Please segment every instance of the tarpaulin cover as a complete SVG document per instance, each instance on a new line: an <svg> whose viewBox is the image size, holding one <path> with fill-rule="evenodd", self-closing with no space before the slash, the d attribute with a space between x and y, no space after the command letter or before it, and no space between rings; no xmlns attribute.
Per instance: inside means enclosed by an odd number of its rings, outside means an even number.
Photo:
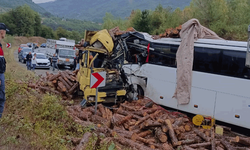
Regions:
<svg viewBox="0 0 250 150"><path fill-rule="evenodd" d="M193 60L194 46L194 42L199 39L222 39L214 32L201 25L197 19L191 19L182 25L182 28L180 34L181 39L181 43L179 47L176 55L177 65L177 84L175 92L173 97L177 99L178 100L178 104L184 105L189 103L191 96L192 76Z"/></svg>

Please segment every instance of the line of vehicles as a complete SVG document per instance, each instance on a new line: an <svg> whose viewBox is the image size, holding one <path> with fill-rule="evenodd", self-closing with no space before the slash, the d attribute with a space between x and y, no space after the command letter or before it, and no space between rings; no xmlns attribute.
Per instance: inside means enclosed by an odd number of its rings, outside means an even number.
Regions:
<svg viewBox="0 0 250 150"><path fill-rule="evenodd" d="M26 55L30 52L31 52L33 56L35 52L37 55L37 61L36 68L45 68L49 69L51 65L50 61L52 57L55 53L58 58L58 62L57 63L59 68L66 66L70 67L70 69L72 69L74 65L75 51L76 50L74 46L75 45L75 41L73 40L69 40L65 38L60 38L59 40L47 39L46 43L41 44L40 48L37 43L33 43L21 44L18 49L18 58L19 62L26 63Z"/></svg>
<svg viewBox="0 0 250 150"><path fill-rule="evenodd" d="M107 71L106 86L98 89L98 102L111 102L116 103L125 98L130 99L136 99L142 96L145 96L151 99L156 103L164 106L195 114L199 114L212 117L220 121L250 129L250 94L249 89L250 85L250 48L250 26L248 27L249 37L248 42L231 41L223 40L200 39L194 43L194 61L193 63L191 97L189 104L185 105L178 105L177 99L173 98L176 86L176 53L181 42L181 39L175 38L163 38L156 40L152 39L147 33L135 32L129 32L116 37L112 39L107 30L95 31L86 31L85 36L84 50L79 50L80 56L80 69L77 76L80 85L80 89L84 92L84 104L94 102L96 93L96 89L90 89L90 75L94 72Z"/></svg>

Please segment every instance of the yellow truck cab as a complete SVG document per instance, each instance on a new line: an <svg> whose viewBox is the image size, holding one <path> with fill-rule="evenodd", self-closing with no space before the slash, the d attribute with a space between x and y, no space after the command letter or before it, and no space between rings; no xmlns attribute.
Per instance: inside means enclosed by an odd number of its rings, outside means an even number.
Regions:
<svg viewBox="0 0 250 150"><path fill-rule="evenodd" d="M90 87L90 81L91 73L99 72L104 71L106 72L106 87L98 87L98 97L97 102L118 102L124 99L125 95L126 95L126 91L124 87L124 83L120 75L119 70L110 68L105 68L103 64L105 63L105 58L108 58L112 53L114 45L113 41L107 30L103 30L99 31L85 31L85 43L88 43L88 46L84 47L81 47L79 51L80 67L79 71L77 75L77 79L80 85L80 89L84 92L84 98L85 102L91 102L89 103L95 102L96 89Z"/></svg>

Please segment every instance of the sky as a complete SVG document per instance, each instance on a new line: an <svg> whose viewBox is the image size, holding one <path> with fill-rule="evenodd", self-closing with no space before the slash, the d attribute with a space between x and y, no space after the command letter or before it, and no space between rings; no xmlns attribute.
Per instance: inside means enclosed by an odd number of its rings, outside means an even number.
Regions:
<svg viewBox="0 0 250 150"><path fill-rule="evenodd" d="M54 1L56 0L31 0L35 3L42 3Z"/></svg>

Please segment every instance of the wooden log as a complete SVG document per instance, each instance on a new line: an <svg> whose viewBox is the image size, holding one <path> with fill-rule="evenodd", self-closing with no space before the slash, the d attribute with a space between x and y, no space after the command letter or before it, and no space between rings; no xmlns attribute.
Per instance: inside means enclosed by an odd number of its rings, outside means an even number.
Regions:
<svg viewBox="0 0 250 150"><path fill-rule="evenodd" d="M69 76L74 74L72 73L67 70L65 72L64 70L64 75L69 81L71 77Z"/></svg>
<svg viewBox="0 0 250 150"><path fill-rule="evenodd" d="M115 131L118 135L123 137L126 138L131 138L133 134L134 133L130 131L122 130L115 129L112 131Z"/></svg>
<svg viewBox="0 0 250 150"><path fill-rule="evenodd" d="M234 147L234 149L239 150L250 150L250 148L244 147Z"/></svg>
<svg viewBox="0 0 250 150"><path fill-rule="evenodd" d="M58 87L63 91L61 92L66 92L67 90L67 89L63 84L62 82L58 82Z"/></svg>
<svg viewBox="0 0 250 150"><path fill-rule="evenodd" d="M175 134L171 121L168 119L166 120L165 121L166 125L167 124L169 131L169 135L171 139L173 146L175 147L179 145L180 145L180 143L176 137Z"/></svg>
<svg viewBox="0 0 250 150"><path fill-rule="evenodd" d="M245 138L238 136L236 136L235 141L238 143L240 143L247 146L250 146L250 138Z"/></svg>
<svg viewBox="0 0 250 150"><path fill-rule="evenodd" d="M136 109L132 107L128 106L124 104L120 104L120 106L121 106L127 110L130 111L136 111Z"/></svg>
<svg viewBox="0 0 250 150"><path fill-rule="evenodd" d="M76 82L69 90L70 95L72 93L76 90L78 86L78 82Z"/></svg>
<svg viewBox="0 0 250 150"><path fill-rule="evenodd" d="M122 110L121 106L117 111L117 113L123 115L127 116L128 115L133 114L133 117L133 118L138 120L138 119L142 118L141 117L135 114L134 115L133 113L128 111Z"/></svg>
<svg viewBox="0 0 250 150"><path fill-rule="evenodd" d="M111 122L110 121L110 120L105 119L97 115L92 115L91 117L91 121L97 124L102 124L108 126L106 127L110 127Z"/></svg>
<svg viewBox="0 0 250 150"><path fill-rule="evenodd" d="M49 78L49 81L52 81L61 76L60 71L58 74L54 75Z"/></svg>
<svg viewBox="0 0 250 150"><path fill-rule="evenodd" d="M205 134L200 131L196 129L195 128L194 132L203 139L208 142L210 142L210 138L205 135L207 134Z"/></svg>
<svg viewBox="0 0 250 150"><path fill-rule="evenodd" d="M205 142L203 143L193 144L189 145L190 147L195 148L203 147L207 147L211 146L211 142ZM217 141L215 142L217 146L220 142L218 141Z"/></svg>
<svg viewBox="0 0 250 150"><path fill-rule="evenodd" d="M57 78L62 82L67 89L68 90L72 87L69 85L68 84L62 77L61 77Z"/></svg>
<svg viewBox="0 0 250 150"><path fill-rule="evenodd" d="M183 133L182 132L179 136L178 134L178 139L180 140L191 139L197 137L197 135L193 132L187 132Z"/></svg>
<svg viewBox="0 0 250 150"><path fill-rule="evenodd" d="M165 150L174 150L172 146L166 143L165 142L162 146L162 149Z"/></svg>
<svg viewBox="0 0 250 150"><path fill-rule="evenodd" d="M40 86L39 88L44 91L45 91L57 94L58 94L59 96L60 92L54 90L47 87Z"/></svg>
<svg viewBox="0 0 250 150"><path fill-rule="evenodd" d="M196 150L192 148L186 145L185 144L183 148L186 150Z"/></svg>
<svg viewBox="0 0 250 150"><path fill-rule="evenodd" d="M138 137L137 140L144 143L144 144L148 144L155 143L155 139L147 139L140 137Z"/></svg>
<svg viewBox="0 0 250 150"><path fill-rule="evenodd" d="M190 119L186 118L181 117L181 118L176 119L173 125L174 129L175 128L182 125L184 122L188 122L189 120Z"/></svg>
<svg viewBox="0 0 250 150"><path fill-rule="evenodd" d="M55 80L52 81L53 84L56 84L57 82L56 78Z"/></svg>
<svg viewBox="0 0 250 150"><path fill-rule="evenodd" d="M160 142L164 143L167 142L168 139L165 133L163 132L162 131L160 127L159 127L155 129L155 134L157 138L158 138Z"/></svg>
<svg viewBox="0 0 250 150"><path fill-rule="evenodd" d="M216 150L223 150L225 149L219 146L218 147L217 145Z"/></svg>
<svg viewBox="0 0 250 150"><path fill-rule="evenodd" d="M195 139L188 139L180 141L181 145L187 145L197 143L199 142L199 139L197 138L193 138Z"/></svg>
<svg viewBox="0 0 250 150"><path fill-rule="evenodd" d="M155 111L153 114L150 114L150 118L153 120L155 120L155 118L163 111L160 110Z"/></svg>
<svg viewBox="0 0 250 150"><path fill-rule="evenodd" d="M90 132L86 132L83 136L83 137L80 142L78 146L77 145L76 150L85 150L89 141L90 137L91 139L92 134Z"/></svg>
<svg viewBox="0 0 250 150"><path fill-rule="evenodd" d="M155 122L148 120L146 121L140 125L140 129L144 129L154 127L158 127L162 126L162 124L158 122Z"/></svg>
<svg viewBox="0 0 250 150"><path fill-rule="evenodd" d="M143 145L144 144L140 144L131 140L124 138L120 137L116 137L115 140L126 147L133 147L137 149L138 150L152 150L152 149L148 147Z"/></svg>
<svg viewBox="0 0 250 150"><path fill-rule="evenodd" d="M215 138L214 127L212 127L211 130L211 150L216 150Z"/></svg>
<svg viewBox="0 0 250 150"><path fill-rule="evenodd" d="M133 115L127 115L127 116L123 118L115 124L120 125L131 119L132 119Z"/></svg>
<svg viewBox="0 0 250 150"><path fill-rule="evenodd" d="M226 150L235 150L230 144L230 143L225 140L225 138L222 138L219 140Z"/></svg>
<svg viewBox="0 0 250 150"><path fill-rule="evenodd" d="M138 125L144 121L150 118L149 114L148 116L146 116L138 120L135 124L136 125Z"/></svg>
<svg viewBox="0 0 250 150"><path fill-rule="evenodd" d="M143 112L146 112L144 113L151 114L157 111L158 110L160 109L156 107L152 107L154 108L147 109Z"/></svg>
<svg viewBox="0 0 250 150"><path fill-rule="evenodd" d="M89 116L93 115L92 114L92 113L87 111L83 111L79 113L78 118L80 118L80 119L85 121L89 121Z"/></svg>
<svg viewBox="0 0 250 150"><path fill-rule="evenodd" d="M152 131L151 130L147 130L138 134L139 137L143 137L143 138L147 136L148 135L152 134Z"/></svg>
<svg viewBox="0 0 250 150"><path fill-rule="evenodd" d="M186 124L184 127L185 131L188 132L192 130L192 126L190 124Z"/></svg>
<svg viewBox="0 0 250 150"><path fill-rule="evenodd" d="M72 82L67 79L69 78L64 78L64 79L67 83L68 85L72 87L73 85L73 83Z"/></svg>
<svg viewBox="0 0 250 150"><path fill-rule="evenodd" d="M76 81L76 77L75 77L72 75L70 75L70 80L74 82Z"/></svg>
<svg viewBox="0 0 250 150"><path fill-rule="evenodd" d="M95 114L95 108L91 107L89 107L88 109L91 113L92 111L92 114ZM96 115L101 116L103 115L98 111L96 111Z"/></svg>
<svg viewBox="0 0 250 150"><path fill-rule="evenodd" d="M107 119L106 116L105 110L103 105L102 104L98 104L97 108L98 108L101 113L103 118Z"/></svg>
<svg viewBox="0 0 250 150"><path fill-rule="evenodd" d="M161 127L163 132L166 133L168 132L168 128L164 123Z"/></svg>

